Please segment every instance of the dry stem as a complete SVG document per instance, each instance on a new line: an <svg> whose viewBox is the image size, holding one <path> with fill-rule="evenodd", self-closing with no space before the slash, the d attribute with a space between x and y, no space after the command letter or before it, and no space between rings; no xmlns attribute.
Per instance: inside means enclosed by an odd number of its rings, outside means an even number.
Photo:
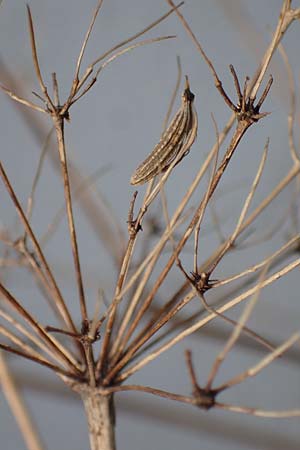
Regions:
<svg viewBox="0 0 300 450"><path fill-rule="evenodd" d="M17 422L28 450L43 450L43 446L37 431L19 391L17 387L3 355L0 350L0 381L3 392Z"/></svg>

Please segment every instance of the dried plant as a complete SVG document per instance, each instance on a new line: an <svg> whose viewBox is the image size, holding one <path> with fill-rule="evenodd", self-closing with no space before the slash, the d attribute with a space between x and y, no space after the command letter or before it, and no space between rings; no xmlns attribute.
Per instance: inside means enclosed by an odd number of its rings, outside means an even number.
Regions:
<svg viewBox="0 0 300 450"><path fill-rule="evenodd" d="M34 22L29 5L27 9L32 56L40 91L34 94L41 104L28 100L13 89L0 84L1 90L15 101L50 117L56 137L70 241L72 251L80 313L80 326L59 286L43 248L63 216L62 210L40 240L30 224L37 187L48 146L49 135L42 151L26 209L20 200L2 162L0 166L1 179L25 231L17 237L12 230L2 230L1 236L4 252L0 265L7 270L12 264L29 271L46 300L51 306L57 323L49 324L26 308L23 301L7 288L5 280L0 284L1 300L0 316L7 325L1 325L1 349L49 368L82 398L87 418L91 449L96 450L116 449L114 397L120 391L137 391L188 404L204 410L215 408L263 417L278 418L300 416L300 409L276 411L219 402L219 394L256 375L295 344L299 345L300 334L298 330L283 343L275 344L247 327L247 321L264 288L300 266L299 249L299 234L295 233L287 242L261 261L234 275L219 280L218 271L221 261L225 264L232 253L244 244L238 238L248 232L257 219L288 185L295 185L297 197L300 168L299 151L294 140L295 100L292 72L280 41L293 22L300 18L300 9L293 9L290 0L284 0L275 30L254 77L241 83L234 67L229 65L237 98L234 102L226 92L213 64L183 15L182 3L175 5L172 0L166 0L171 8L166 14L144 29L115 46L97 58L82 73L82 63L87 44L103 1L99 0L80 50L68 98L62 102L56 74L52 73L53 95L49 93L40 68ZM221 97L232 112L231 116L223 130L219 132L215 121L216 142L196 175L184 193L174 212L170 216L165 186L169 177L176 177L177 164L185 164L183 158L194 143L197 132L197 115L192 104L197 102L190 90L187 77L181 107L168 127L170 112L167 116L161 140L149 157L137 170L131 180L133 185L149 181L145 196L136 212L137 190L133 195L128 214L128 238L123 252L111 251L119 272L114 293L105 312L101 313L99 299L92 314L88 311L75 223L73 203L92 182L93 177L83 180L80 174L69 162L64 126L70 119L70 111L93 87L105 67L120 56L138 47L174 38L167 36L135 41L173 13L177 16L210 70ZM293 164L289 171L250 214L249 210L264 169L270 143L266 143L260 163L234 229L204 261L200 252L203 235L202 225L219 185L238 147L250 128L262 123L269 113L261 110L270 92L273 79L264 80L276 48L281 50L289 71L292 105L289 121L289 147ZM171 348L213 320L228 323L233 331L214 361L206 383L198 382L190 351L186 352L187 371L192 385L192 395L184 395L147 386L128 384L129 378ZM223 363L242 333L246 334L266 351L266 355L256 364L215 386L215 380ZM41 444L2 355L0 379L5 393L18 420L28 449L42 449ZM160 293L160 289L174 267L183 282L169 291L166 299ZM248 301L239 320L226 316L227 312L244 301ZM155 216L153 204L158 197L161 201L165 226ZM183 262L182 251L193 242L193 255ZM206 174L210 177L205 192L195 192ZM150 241L148 232L143 231L143 223L153 224L150 230L155 239ZM177 86L171 102L171 109L180 83L181 69L180 65ZM71 179L77 178L77 187L71 191ZM293 213L296 218L298 204L296 199L293 203ZM158 307L153 301L158 295L162 296ZM198 202L191 211L191 197ZM215 297L213 307L209 296L212 291ZM165 263L165 252L169 247L171 251ZM230 135L229 143L225 148L224 141Z"/></svg>

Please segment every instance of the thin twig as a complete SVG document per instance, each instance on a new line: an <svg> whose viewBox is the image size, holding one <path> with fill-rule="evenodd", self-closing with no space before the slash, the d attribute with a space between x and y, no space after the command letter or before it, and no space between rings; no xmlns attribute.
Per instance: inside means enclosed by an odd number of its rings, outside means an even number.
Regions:
<svg viewBox="0 0 300 450"><path fill-rule="evenodd" d="M26 5L27 7L29 30L30 39L32 52L32 56L35 69L38 81L40 85L41 90L43 93L47 102L48 108L52 108L51 109L53 112L55 108L51 99L48 93L41 74L38 58L36 47L35 35L34 30L33 22L31 12L29 5Z"/></svg>
<svg viewBox="0 0 300 450"><path fill-rule="evenodd" d="M205 309L209 313L214 314L234 326L238 326L238 323L234 320L217 311L217 310L208 304L205 298L204 293L205 289L209 289L214 287L214 281L211 285L208 277L207 279L207 273L200 274L200 278L198 274L192 274L192 279L185 271L179 258L178 259L177 264L180 269L183 273L188 281L192 284L195 294L199 297ZM272 350L274 349L273 345L268 341L261 336L254 332L249 328L245 326L242 327L243 332L253 338L267 349ZM197 280L194 276L199 277L199 281L197 284ZM202 283L203 287L200 287Z"/></svg>
<svg viewBox="0 0 300 450"><path fill-rule="evenodd" d="M26 214L28 222L32 221L31 220L32 212L34 204L34 201L35 191L41 174L42 168L46 154L47 151L49 147L49 145L54 128L52 127L47 136L45 140L45 143L41 152L36 171L33 181L31 190L27 203L27 209Z"/></svg>
<svg viewBox="0 0 300 450"><path fill-rule="evenodd" d="M41 340L37 338L35 334L32 333L28 330L20 323L14 318L13 319L12 315L6 312L1 308L0 311L0 317L2 317L8 322L12 325L25 337L31 341L36 347L40 348L43 352L47 353L51 356L53 357L53 352Z"/></svg>
<svg viewBox="0 0 300 450"><path fill-rule="evenodd" d="M145 286L159 257L160 252L157 252L155 257L147 267L146 271L142 280L141 279L135 292L120 324L118 332L111 351L114 356L112 364L116 361L126 344L127 340L122 338L126 328L138 303ZM176 84L172 94L168 109L163 124L162 136L166 129L179 87L181 78L181 67L180 58L177 56L177 65L178 71ZM171 225L169 219L167 219L168 227L167 231L169 239L171 239L174 225ZM152 183L150 183L144 201L142 209L143 210L144 205L150 194L152 187ZM133 222L133 216L128 219L129 224ZM161 192L163 197L163 184L161 184ZM141 219L140 213L137 220ZM163 211L167 211L165 207ZM165 204L163 201L163 207Z"/></svg>
<svg viewBox="0 0 300 450"><path fill-rule="evenodd" d="M219 134L217 126L213 116L212 117L215 128L216 138L216 149L214 162L209 180L208 186L206 192L203 202L203 207L199 216L198 221L195 227L195 233L194 231L195 236L194 241L194 273L197 274L198 272L198 253L199 237L200 229L204 216L210 197L210 193L212 186L213 181L216 174L217 167L220 147L219 140Z"/></svg>
<svg viewBox="0 0 300 450"><path fill-rule="evenodd" d="M3 297L13 309L19 313L22 317L35 331L42 340L55 352L56 356L62 363L66 364L72 370L78 373L80 370L77 366L76 362L72 359L70 359L69 354L64 350L62 346L57 343L44 329L38 322L33 315L29 313L11 293L0 283L0 291Z"/></svg>
<svg viewBox="0 0 300 450"><path fill-rule="evenodd" d="M47 113L47 111L43 108L42 108L35 104L27 100L20 97L14 93L6 87L1 84L0 85L0 89L4 92L10 97L17 102L26 106L32 109L43 113Z"/></svg>
<svg viewBox="0 0 300 450"><path fill-rule="evenodd" d="M114 54L109 58L99 67L91 81L87 85L78 96L74 97L70 102L70 105L74 104L88 92L97 81L99 75L105 67L116 59L124 54L133 50L140 47L162 41L176 38L176 35L170 35L168 36L164 36L156 38L148 39L137 43L125 48ZM93 71L94 63L91 66L91 71ZM66 109L64 108L66 107L62 108L62 112ZM81 84L78 85L81 87Z"/></svg>
<svg viewBox="0 0 300 450"><path fill-rule="evenodd" d="M262 59L262 62L256 74L254 75L251 87L251 98L255 98L264 76L269 65L273 55L281 40L291 23L299 17L300 13L300 9L294 10L290 9L291 4L290 0L284 0L275 32L274 32L272 40L265 53Z"/></svg>
<svg viewBox="0 0 300 450"><path fill-rule="evenodd" d="M160 347L147 355L137 363L126 370L116 377L116 381L120 382L126 379L131 375L143 367L163 353L211 321L217 316L214 314L208 314L205 318L201 319L172 338ZM251 288L234 298L230 300L224 305L217 309L218 313L223 313L237 305L256 292L257 286ZM262 284L261 289L271 284L275 281L288 273L300 265L300 259L297 259L266 279ZM127 354L114 368L107 376L107 380L119 372L124 365L127 364L130 359L131 355Z"/></svg>
<svg viewBox="0 0 300 450"><path fill-rule="evenodd" d="M93 71L95 65L97 64L114 52L120 48L136 39L152 29L165 19L171 14L183 5L184 2L181 2L179 5L175 6L165 14L155 21L140 31L138 32L114 46L99 57L93 62L89 66L77 85L77 93L85 83ZM73 99L73 95L70 95L65 105L67 110L70 104Z"/></svg>
<svg viewBox="0 0 300 450"><path fill-rule="evenodd" d="M208 271L209 275L213 272L221 260L227 252L234 244L238 235L239 235L251 203L262 175L266 160L267 156L268 148L269 144L269 140L267 140L259 166L255 177L248 195L246 199L244 204L235 229L229 239L227 239L226 244L214 262L210 267Z"/></svg>
<svg viewBox="0 0 300 450"><path fill-rule="evenodd" d="M269 256L262 261L254 265L235 275L227 277L223 280L217 280L213 286L214 289L232 282L238 279L247 275L252 274L267 265L269 265L277 259L282 254L290 249L290 247L299 245L300 239L300 234L293 237L281 247Z"/></svg>
<svg viewBox="0 0 300 450"><path fill-rule="evenodd" d="M71 242L73 259L77 284L79 299L82 321L87 323L88 317L85 298L79 253L73 210L71 191L65 143L64 134L64 119L59 116L55 116L54 119L58 148L61 166L61 170L64 183L64 191L70 238Z"/></svg>
<svg viewBox="0 0 300 450"><path fill-rule="evenodd" d="M217 88L222 96L229 107L234 112L238 112L235 106L229 98L223 88L222 83L218 76L216 71L211 61L206 54L203 49L201 45L192 31L188 24L179 10L176 10L175 12L179 18L187 32L190 36L197 48L207 64L211 72L214 79L216 88ZM174 7L174 4L172 0L166 0L170 6Z"/></svg>
<svg viewBox="0 0 300 450"><path fill-rule="evenodd" d="M57 76L55 72L53 72L52 75L53 92L54 102L55 106L58 107L60 106L59 89L57 78Z"/></svg>
<svg viewBox="0 0 300 450"><path fill-rule="evenodd" d="M71 317L68 309L65 304L64 300L59 289L57 285L54 277L45 257L34 233L29 223L18 199L14 191L7 175L1 162L0 163L0 175L2 178L8 192L15 206L17 212L24 227L26 232L30 238L34 246L36 252L40 260L43 265L48 278L51 284L52 288L57 304L58 309L62 317L66 324L71 330L76 332L76 329Z"/></svg>
<svg viewBox="0 0 300 450"><path fill-rule="evenodd" d="M245 231L244 230L248 228L250 224L254 222L255 220L271 203L292 181L300 172L300 165L294 165L289 171L285 177L281 179L277 185L273 188L269 195L266 196L244 222L240 228L239 234ZM215 260L222 251L227 244L227 242L225 242L214 252L202 266L201 271L206 271Z"/></svg>
<svg viewBox="0 0 300 450"><path fill-rule="evenodd" d="M101 7L103 3L103 0L99 0L92 17L89 27L87 31L80 51L77 62L75 72L74 79L73 84L74 82L74 87L73 96L74 94L76 89L79 81L79 74L83 56L91 33L98 14Z"/></svg>
<svg viewBox="0 0 300 450"><path fill-rule="evenodd" d="M296 107L296 93L295 82L293 72L286 52L282 43L278 45L279 54L280 53L287 71L289 92L290 96L290 110L288 116L288 129L289 145L291 156L295 164L300 164L300 158L297 152L294 137L294 127Z"/></svg>
<svg viewBox="0 0 300 450"><path fill-rule="evenodd" d="M214 156L218 146L215 145L210 152L195 177L181 201L171 220L172 228L178 220L192 195L202 179L210 164L212 159ZM124 287L121 291L119 295L115 300L119 301L132 286L145 267L147 267L152 258L156 255L156 253L161 251L161 249L169 239L168 235L169 234L165 232L156 246L149 255L145 258L131 278ZM220 143L223 142L232 125L233 125L233 121L229 121L225 127L220 135Z"/></svg>
<svg viewBox="0 0 300 450"><path fill-rule="evenodd" d="M238 123L234 134L226 152L215 174L211 183L209 192L205 194L191 221L187 227L186 231L177 245L165 267L157 278L155 285L148 297L145 301L143 306L138 313L137 317L134 323L135 327L151 303L154 296L171 269L174 263L178 258L178 256L194 229L208 201L209 201L218 185L240 141L247 130L256 120L259 120L259 110L255 110L253 117L248 115L241 119ZM155 197L159 191L160 184L163 183L176 163L177 157L162 177L160 181L153 190L152 193ZM269 82L262 96L265 98L265 93L270 89L270 84Z"/></svg>
<svg viewBox="0 0 300 450"><path fill-rule="evenodd" d="M225 383L221 385L216 388L218 392L220 392L242 382L247 378L253 377L257 375L257 374L285 352L294 344L300 339L300 332L295 333L281 345L271 352L257 364L238 375L232 378Z"/></svg>
<svg viewBox="0 0 300 450"><path fill-rule="evenodd" d="M43 446L37 430L18 388L14 380L14 378L9 368L1 351L0 354L0 381L2 390L19 427L28 450L43 450Z"/></svg>
<svg viewBox="0 0 300 450"><path fill-rule="evenodd" d="M100 177L109 169L109 165L104 167L101 167L97 169L91 174L84 178L77 187L73 190L73 203L79 199L96 181ZM57 229L66 212L65 203L63 203L54 216L54 217L44 233L40 239L40 244L43 248L51 238Z"/></svg>
<svg viewBox="0 0 300 450"><path fill-rule="evenodd" d="M0 343L0 349L4 350L8 352L25 358L35 362L43 366L47 367L55 372L60 375L62 375L68 378L77 380L78 381L83 381L83 377L78 374L73 373L75 372L68 371L58 366L40 359L38 359L25 352L22 351L11 347L7 345Z"/></svg>
<svg viewBox="0 0 300 450"><path fill-rule="evenodd" d="M208 380L206 385L206 389L211 390L213 383L222 363L223 363L226 357L233 347L237 341L241 333L241 332L250 316L259 298L261 291L261 286L264 279L270 266L266 265L263 270L257 284L258 288L246 306L236 326L233 330L223 349L216 358L209 375Z"/></svg>
<svg viewBox="0 0 300 450"><path fill-rule="evenodd" d="M38 353L35 349L31 348L31 346L27 345L22 339L0 324L0 334L8 339L23 350L28 354L30 354L37 359L47 361L49 362L46 358Z"/></svg>
<svg viewBox="0 0 300 450"><path fill-rule="evenodd" d="M297 417L300 417L300 409L290 410L265 410L254 408L235 405L229 405L217 402L216 402L215 406L221 409L228 411L251 415L259 417L278 419Z"/></svg>

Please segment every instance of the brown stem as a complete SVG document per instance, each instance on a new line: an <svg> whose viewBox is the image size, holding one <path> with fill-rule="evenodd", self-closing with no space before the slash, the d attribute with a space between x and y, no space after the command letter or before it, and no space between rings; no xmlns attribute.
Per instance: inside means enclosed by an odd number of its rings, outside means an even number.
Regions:
<svg viewBox="0 0 300 450"><path fill-rule="evenodd" d="M48 362L47 360L39 359L34 356L22 351L5 344L0 343L0 349L27 359L35 362L36 363L46 367L52 370L58 374L65 376L65 380L70 379L78 381L82 381L82 377L69 371L62 368L54 364Z"/></svg>
<svg viewBox="0 0 300 450"><path fill-rule="evenodd" d="M93 351L91 343L87 342L87 343L83 345L84 347L85 354L87 367L88 371L89 378L89 382L90 386L94 388L96 387L95 372L95 367L94 360Z"/></svg>
<svg viewBox="0 0 300 450"><path fill-rule="evenodd" d="M54 122L56 133L63 180L64 180L64 189L67 213L72 250L79 295L81 314L83 322L87 322L87 312L81 271L76 233L73 214L70 183L68 169L64 136L64 118L59 116L54 117Z"/></svg>
<svg viewBox="0 0 300 450"><path fill-rule="evenodd" d="M171 256L167 264L158 278L156 283L137 314L128 333L126 334L132 334L144 314L150 305L155 294L167 275L176 260L178 255L182 249L195 226L201 213L203 205L203 201L202 201L184 235ZM242 119L237 125L237 127L233 137L225 155L215 175L210 187L210 191L207 197L208 201L213 194L236 148L246 131L251 126L251 122ZM133 355L135 351L129 351L109 373L105 380L106 381L111 380L116 373L124 367ZM126 339L130 338L126 335Z"/></svg>
<svg viewBox="0 0 300 450"><path fill-rule="evenodd" d="M112 395L105 395L107 396L99 395L93 388L90 391L80 393L83 401L86 413L88 425L91 450L115 450L115 427L113 397Z"/></svg>
<svg viewBox="0 0 300 450"><path fill-rule="evenodd" d="M31 315L11 293L0 282L0 293L3 300L7 302L17 313L19 313L23 320L27 322L37 334L47 345L51 349L52 349L58 360L65 364L72 370L74 370L78 373L80 373L80 369L79 369L74 361L70 359L69 355L65 352L63 347L58 345L38 322L33 315Z"/></svg>
<svg viewBox="0 0 300 450"><path fill-rule="evenodd" d="M43 450L43 445L35 424L28 410L25 402L18 386L1 352L0 355L0 380L3 393L19 427L28 450Z"/></svg>
<svg viewBox="0 0 300 450"><path fill-rule="evenodd" d="M133 251L136 239L138 232L141 228L139 220L135 221L133 220L134 210L135 201L137 196L137 191L134 192L130 206L128 216L128 226L129 238L128 242L123 259L116 287L114 298L112 304L112 308L109 316L101 349L101 353L97 363L96 370L96 378L101 377L101 372L103 368L105 360L109 350L110 340L116 316L118 303L116 300L123 286L124 281L127 274Z"/></svg>
<svg viewBox="0 0 300 450"><path fill-rule="evenodd" d="M7 175L0 161L0 176L2 179L9 195L10 195L11 199L15 206L17 214L18 214L21 221L27 234L30 238L34 247L35 251L38 256L40 261L44 268L46 274L49 279L50 284L54 295L57 300L57 305L60 312L65 322L72 331L77 331L71 317L68 309L65 304L64 300L51 270L46 259L38 241L29 223L18 199Z"/></svg>
<svg viewBox="0 0 300 450"><path fill-rule="evenodd" d="M117 310L117 303L115 300L120 292L127 273L133 250L137 234L136 233L131 235L129 240L127 246L122 264L119 277L111 311L109 316L101 350L101 353L97 363L96 370L96 378L100 377L107 355L109 349L110 341L111 336L116 316Z"/></svg>
<svg viewBox="0 0 300 450"><path fill-rule="evenodd" d="M31 44L32 56L35 69L38 81L41 89L47 102L47 106L51 108L53 111L54 107L54 106L50 97L47 91L47 89L42 77L39 64L37 53L36 45L35 36L32 17L29 5L27 5L27 11L29 28L29 32Z"/></svg>

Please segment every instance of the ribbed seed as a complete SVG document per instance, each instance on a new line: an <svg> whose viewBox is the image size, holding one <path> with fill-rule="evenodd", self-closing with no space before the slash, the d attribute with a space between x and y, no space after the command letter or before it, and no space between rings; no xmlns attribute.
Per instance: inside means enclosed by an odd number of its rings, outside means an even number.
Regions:
<svg viewBox="0 0 300 450"><path fill-rule="evenodd" d="M181 100L181 105L167 129L163 134L159 142L148 156L138 167L132 176L130 182L133 185L145 183L156 176L157 174L165 171L180 152L182 154L181 158L176 162L178 163L187 155L197 135L198 120L196 111L193 106L194 94L190 91L188 79L186 76L186 85Z"/></svg>

